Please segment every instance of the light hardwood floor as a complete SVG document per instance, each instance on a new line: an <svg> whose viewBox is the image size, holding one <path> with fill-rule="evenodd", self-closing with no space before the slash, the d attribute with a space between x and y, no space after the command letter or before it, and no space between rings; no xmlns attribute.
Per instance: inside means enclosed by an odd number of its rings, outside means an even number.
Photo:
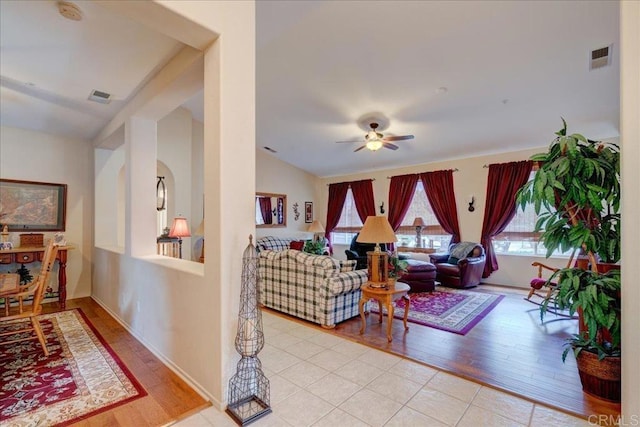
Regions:
<svg viewBox="0 0 640 427"><path fill-rule="evenodd" d="M161 426L190 415L211 405L168 368L95 302L90 298L81 298L67 301L67 309L80 308L105 340L145 389L149 395L93 416L74 424L74 426ZM59 311L57 303L43 304L43 312L47 313Z"/></svg>

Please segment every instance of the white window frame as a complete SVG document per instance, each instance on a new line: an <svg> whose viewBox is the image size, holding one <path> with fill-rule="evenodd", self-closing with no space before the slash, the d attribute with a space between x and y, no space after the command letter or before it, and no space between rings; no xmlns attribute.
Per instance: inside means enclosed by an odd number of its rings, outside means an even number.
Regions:
<svg viewBox="0 0 640 427"><path fill-rule="evenodd" d="M348 188L341 214L338 224L331 234L331 238L332 244L337 244L350 245L353 238L362 228L363 224L358 215L353 194L351 188Z"/></svg>
<svg viewBox="0 0 640 427"><path fill-rule="evenodd" d="M399 228L396 232L396 236L398 240L398 246L407 247L416 247L416 230L413 224L415 217L422 217L426 225L422 230L421 235L423 248L430 248L442 251L447 250L451 239L452 235L446 232L439 223L434 213L426 193L422 180L419 178L408 210L403 219ZM415 204L422 204L421 208Z"/></svg>
<svg viewBox="0 0 640 427"><path fill-rule="evenodd" d="M504 231L492 238L492 243L494 251L497 255L516 256L545 257L547 249L545 248L543 243L539 241L542 232L534 232L536 222L538 218L533 204L528 204L523 211L519 205L517 208L516 214ZM564 253L556 251L550 256L553 258L568 258L571 254L571 250ZM529 181L533 180L537 171L537 168L530 173Z"/></svg>

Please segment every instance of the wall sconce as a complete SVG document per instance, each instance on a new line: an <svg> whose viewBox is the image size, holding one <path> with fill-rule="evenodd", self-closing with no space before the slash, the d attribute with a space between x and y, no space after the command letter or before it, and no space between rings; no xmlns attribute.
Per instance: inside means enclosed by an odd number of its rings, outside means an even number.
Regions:
<svg viewBox="0 0 640 427"><path fill-rule="evenodd" d="M380 209L380 213L381 215L385 213L384 204L384 202L382 202L379 208Z"/></svg>
<svg viewBox="0 0 640 427"><path fill-rule="evenodd" d="M475 200L473 195L471 195L470 197L469 195L468 207L468 211L470 212L474 212L475 210L475 205L474 207Z"/></svg>
<svg viewBox="0 0 640 427"><path fill-rule="evenodd" d="M191 236L187 222L186 218L182 217L176 217L173 221L169 234L169 237L174 238L178 237L179 247L179 256L182 260L182 238Z"/></svg>
<svg viewBox="0 0 640 427"><path fill-rule="evenodd" d="M157 198L157 211L161 211L166 209L166 186L164 182L165 176L157 176L156 194Z"/></svg>

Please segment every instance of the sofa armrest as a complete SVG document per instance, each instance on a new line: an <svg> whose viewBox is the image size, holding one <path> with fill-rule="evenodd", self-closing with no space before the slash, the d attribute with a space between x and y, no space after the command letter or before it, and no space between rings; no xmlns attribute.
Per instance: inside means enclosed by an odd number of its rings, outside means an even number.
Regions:
<svg viewBox="0 0 640 427"><path fill-rule="evenodd" d="M368 278L368 272L365 270L356 270L349 272L339 273L328 278L324 285L320 289L320 294L323 296L334 296L349 293L355 290L359 290L361 286L367 282Z"/></svg>
<svg viewBox="0 0 640 427"><path fill-rule="evenodd" d="M479 257L470 257L459 260L458 265L462 265L461 263L473 265L478 264L484 264L486 258L485 256L481 256Z"/></svg>
<svg viewBox="0 0 640 427"><path fill-rule="evenodd" d="M464 285L464 286L473 285L480 283L484 269L484 266L486 261L486 257L482 256L480 257L470 258L466 258L459 261L458 264L460 271L460 283Z"/></svg>
<svg viewBox="0 0 640 427"><path fill-rule="evenodd" d="M449 255L448 253L435 253L429 255L430 262L433 264L440 263L444 263L448 261Z"/></svg>

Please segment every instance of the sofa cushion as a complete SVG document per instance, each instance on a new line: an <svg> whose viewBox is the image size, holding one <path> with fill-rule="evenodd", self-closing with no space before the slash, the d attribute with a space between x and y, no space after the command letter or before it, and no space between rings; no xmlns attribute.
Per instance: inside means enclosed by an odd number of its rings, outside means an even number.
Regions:
<svg viewBox="0 0 640 427"><path fill-rule="evenodd" d="M356 269L357 261L355 260L341 260L340 263L340 272L348 272L353 271Z"/></svg>
<svg viewBox="0 0 640 427"><path fill-rule="evenodd" d="M433 264L425 261L409 259L405 261L407 262L407 269L406 267L407 272L413 273L418 272L435 272L436 268Z"/></svg>
<svg viewBox="0 0 640 427"><path fill-rule="evenodd" d="M290 249L299 250L297 251L302 251L304 247L305 243L304 241L291 241L290 244Z"/></svg>
<svg viewBox="0 0 640 427"><path fill-rule="evenodd" d="M454 265L447 263L439 263L437 269L438 270L438 274L454 276L459 276L460 272L460 268L456 265Z"/></svg>
<svg viewBox="0 0 640 427"><path fill-rule="evenodd" d="M256 243L256 247L258 251L267 250L281 251L282 250L289 249L291 240L293 239L287 238L282 238L271 236L265 236L257 239Z"/></svg>

